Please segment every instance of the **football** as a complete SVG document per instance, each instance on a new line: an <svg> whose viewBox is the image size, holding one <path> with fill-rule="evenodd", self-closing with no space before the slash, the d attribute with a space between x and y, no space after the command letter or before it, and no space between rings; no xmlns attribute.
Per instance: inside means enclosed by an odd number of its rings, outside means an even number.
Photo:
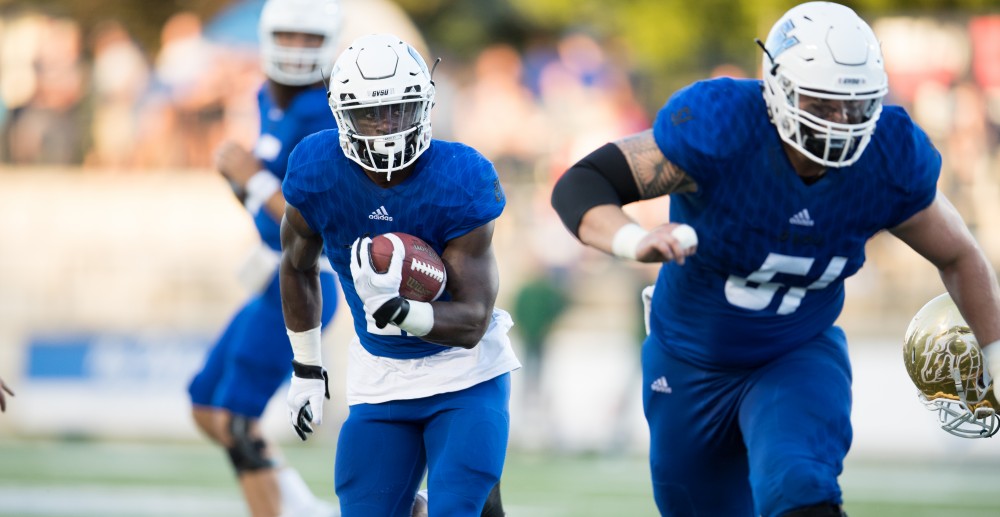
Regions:
<svg viewBox="0 0 1000 517"><path fill-rule="evenodd" d="M415 236L400 232L393 232L402 242L405 250L404 254L400 295L409 300L428 302L435 300L444 292L447 276L443 261L434 249L423 240ZM382 234L372 238L370 253L373 268L376 272L383 273L387 271L391 259L393 247L391 241Z"/></svg>

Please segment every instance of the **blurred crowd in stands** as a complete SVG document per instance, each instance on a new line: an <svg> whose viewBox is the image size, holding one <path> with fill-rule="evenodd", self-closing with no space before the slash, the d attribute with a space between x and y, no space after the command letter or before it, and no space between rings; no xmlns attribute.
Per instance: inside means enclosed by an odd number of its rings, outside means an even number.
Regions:
<svg viewBox="0 0 1000 517"><path fill-rule="evenodd" d="M3 130L0 158L4 163L22 165L73 165L136 172L150 169L209 168L213 147L227 135L250 143L257 133L253 114L256 92L262 80L254 47L218 43L204 36L202 19L184 11L171 17L162 28L160 46L155 55L147 56L122 25L109 20L85 35L73 20L32 13L0 21L0 120ZM466 141L503 163L508 158L521 169L528 163L541 181L596 144L646 126L651 116L637 102L626 70L615 64L597 40L581 32L520 54L512 47L501 43L484 50L473 63L451 63L447 57L435 76L440 90L434 136ZM540 159L548 163L543 170L535 170Z"/></svg>
<svg viewBox="0 0 1000 517"><path fill-rule="evenodd" d="M21 165L78 165L132 172L158 168L204 168L210 166L213 147L226 133L246 134L249 142L254 134L253 95L260 79L253 49L221 48L202 37L202 22L192 13L180 13L169 19L162 29L160 49L155 56L147 56L121 24L109 20L85 35L74 21L32 14L5 21L0 32L0 116L3 122L2 159L5 163Z"/></svg>
<svg viewBox="0 0 1000 517"><path fill-rule="evenodd" d="M86 33L73 20L34 13L0 20L0 163L7 165L63 165L133 174L158 169L209 171L215 146L226 137L250 144L256 136L255 95L262 79L254 46L220 44L205 36L202 19L182 11L165 22L156 55L148 55L121 24L108 20ZM564 245L562 258L553 258L552 243L568 239L549 210L548 197L554 179L588 151L612 139L648 127L658 106L671 92L658 92L653 101L639 99L627 51L584 32L571 32L553 40L542 38L520 50L501 42L482 50L471 63L450 58L440 49L431 49L430 56L445 55L434 75L439 88L433 128L437 138L467 142L492 158L519 206L509 214L518 226L533 226L533 239L548 249L547 259L568 262L583 249ZM935 22L928 18L884 18L873 25L882 39L890 76L890 102L904 105L931 135L946 159L940 187L952 197L993 258L1000 256L1000 231L996 231L1000 193L1000 15ZM757 71L724 64L706 67L705 75L757 76ZM653 225L664 216L658 208L643 214L640 207L636 216Z"/></svg>

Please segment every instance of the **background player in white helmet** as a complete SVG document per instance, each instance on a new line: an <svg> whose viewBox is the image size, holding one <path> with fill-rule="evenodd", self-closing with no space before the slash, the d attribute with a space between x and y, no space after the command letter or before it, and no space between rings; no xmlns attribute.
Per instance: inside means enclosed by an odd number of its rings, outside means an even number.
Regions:
<svg viewBox="0 0 1000 517"><path fill-rule="evenodd" d="M888 88L879 43L868 24L847 6L811 1L790 9L773 27L764 46L763 81L722 78L694 83L672 95L650 129L604 146L571 167L556 185L551 202L567 226L583 243L621 257L646 262L663 262L649 308L650 333L642 349L644 409L651 435L650 461L656 504L663 515L835 517L842 515L839 477L851 440L851 371L844 332L834 324L844 303L844 280L862 267L866 241L886 228L938 268L944 284L973 331L987 354L1000 354L1000 291L994 271L951 203L936 188L942 159L925 134L900 107L881 105ZM646 231L622 211L623 204L670 194L670 223ZM676 231L680 222L693 227L698 238ZM685 234L696 246L682 243Z"/></svg>
<svg viewBox="0 0 1000 517"><path fill-rule="evenodd" d="M315 281L323 249L340 278L357 336L348 349L346 389L350 412L341 429L336 455L335 482L343 516L405 516L427 469L430 516L458 516L503 515L487 502L497 491L509 436L510 371L520 367L506 334L512 323L507 313L494 307L499 281L492 243L495 222L507 201L493 165L468 145L431 139L430 111L435 101L434 83L425 61L412 46L391 35L378 34L358 38L338 59L330 79L330 103L340 131L322 131L303 140L291 156L283 190L288 204L282 226L281 292L294 355L294 372L287 399L294 428L305 438L322 419L323 399L329 395L320 342L320 312L325 302ZM396 231L413 234L425 240L448 264L446 292L435 302L407 301L398 295L401 275L398 265L381 274L374 272L368 257L369 236Z"/></svg>
<svg viewBox="0 0 1000 517"><path fill-rule="evenodd" d="M342 17L338 0L268 0L263 7L259 27L261 65L267 79L258 94L260 134L252 151L232 141L224 142L216 153L216 165L253 218L262 242L239 274L252 293L222 333L189 387L196 425L214 441L227 450L251 514L255 517L292 516L321 516L335 514L336 509L315 497L295 469L282 463L273 444L262 436L259 420L269 400L291 372L289 344L284 331L277 271L280 251L279 224L285 207L280 187L290 153L300 140L311 133L336 126L326 107L326 93L323 81L335 58ZM327 301L320 319L325 326L333 317L338 296L334 275L327 267L317 278Z"/></svg>

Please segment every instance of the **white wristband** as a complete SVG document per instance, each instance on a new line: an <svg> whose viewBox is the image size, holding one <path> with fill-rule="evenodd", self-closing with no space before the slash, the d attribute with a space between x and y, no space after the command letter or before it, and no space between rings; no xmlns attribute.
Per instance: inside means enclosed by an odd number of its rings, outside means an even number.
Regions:
<svg viewBox="0 0 1000 517"><path fill-rule="evenodd" d="M635 260L637 256L637 249L640 242L649 232L637 224L633 223L628 223L620 228L615 234L612 241L612 252L615 256L626 259Z"/></svg>
<svg viewBox="0 0 1000 517"><path fill-rule="evenodd" d="M246 194L244 203L248 211L255 214L271 197L271 196L281 188L281 180L276 176L267 170L260 170L251 177L247 182L244 187Z"/></svg>
<svg viewBox="0 0 1000 517"><path fill-rule="evenodd" d="M430 303L408 300L409 306L409 312L402 322L397 325L400 329L411 335L419 337L427 335L432 329L434 322L433 306Z"/></svg>
<svg viewBox="0 0 1000 517"><path fill-rule="evenodd" d="M293 351L293 359L298 363L315 366L322 366L321 339L321 326L301 333L285 328Z"/></svg>

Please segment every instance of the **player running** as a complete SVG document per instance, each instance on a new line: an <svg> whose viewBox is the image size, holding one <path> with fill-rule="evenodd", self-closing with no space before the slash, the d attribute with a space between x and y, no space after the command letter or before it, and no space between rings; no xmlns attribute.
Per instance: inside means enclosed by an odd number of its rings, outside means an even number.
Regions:
<svg viewBox="0 0 1000 517"><path fill-rule="evenodd" d="M324 249L339 277L358 337L349 345L346 385L349 414L340 431L335 464L336 490L344 516L407 516L426 468L428 472L429 510L431 516L477 516L499 496L497 488L503 466L509 431L510 371L520 367L506 334L512 323L507 313L494 307L499 281L492 245L494 223L507 202L492 163L466 145L431 139L430 111L434 103L434 83L423 59L410 45L389 34L360 37L337 60L330 79L329 100L340 131L324 131L304 139L291 156L283 188L288 205L282 225L281 287L285 318L294 353L294 373L287 397L293 424L304 440L322 420L323 398L328 397L327 374L321 359L320 322L324 299L317 281ZM425 240L443 258L448 268L446 293L436 302L406 301L399 296L399 267L381 275L373 270L367 256L371 236L395 231L413 234ZM484 515L503 515L500 507Z"/></svg>
<svg viewBox="0 0 1000 517"><path fill-rule="evenodd" d="M870 27L851 9L831 2L809 2L790 9L773 27L764 46L761 80L716 79L694 83L673 95L659 113L652 129L601 147L572 167L557 183L551 202L569 229L585 244L621 257L646 262L663 262L649 308L650 333L642 350L644 408L651 435L650 463L656 503L663 516L759 516L831 517L842 515L842 496L837 480L851 442L851 371L844 332L834 324L844 303L844 280L862 267L866 240L885 228L939 268L943 283L980 341L988 354L1000 352L1000 292L993 269L951 203L936 188L941 162L940 154L902 108L881 104L889 88L879 43ZM670 222L649 231L627 218L621 205L670 194ZM692 226L698 235L697 246L684 247L674 233L680 222Z"/></svg>

